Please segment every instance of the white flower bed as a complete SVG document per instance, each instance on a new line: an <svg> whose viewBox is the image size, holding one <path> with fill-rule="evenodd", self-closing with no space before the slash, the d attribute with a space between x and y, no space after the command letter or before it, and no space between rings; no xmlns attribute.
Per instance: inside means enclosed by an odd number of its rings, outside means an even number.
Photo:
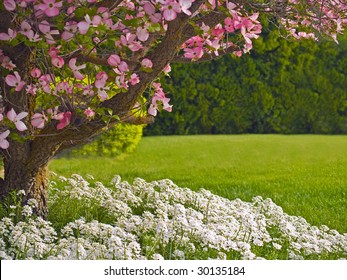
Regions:
<svg viewBox="0 0 347 280"><path fill-rule="evenodd" d="M78 204L85 210L94 209L94 215L101 216L111 222L107 224L100 221L82 218L69 222L57 232L50 222L32 216L32 208L36 206L34 201L21 210L24 217L23 221L16 223L12 217L3 218L0 222L0 259L185 259L223 259L227 258L242 259L283 258L287 259L320 258L345 258L347 254L347 234L341 234L324 226L319 227L312 226L300 217L287 215L283 210L269 199L255 197L252 202L245 202L238 199L230 200L217 196L206 190L194 191L176 186L171 180L164 180L148 183L141 179L135 179L132 185L122 181L117 175L108 188L99 182L95 182L90 176L88 181L76 174L69 178L59 177L65 185L62 190L54 189L55 182L51 182L52 191L50 204L68 208Z"/></svg>

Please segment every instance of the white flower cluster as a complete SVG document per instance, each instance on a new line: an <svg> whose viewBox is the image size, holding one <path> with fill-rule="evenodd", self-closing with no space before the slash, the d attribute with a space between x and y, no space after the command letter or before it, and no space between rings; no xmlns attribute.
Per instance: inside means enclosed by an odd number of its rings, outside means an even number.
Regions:
<svg viewBox="0 0 347 280"><path fill-rule="evenodd" d="M347 254L347 234L341 234L324 226L319 227L311 226L303 218L289 215L269 199L255 197L252 202L244 202L239 199L229 200L202 189L198 192L176 186L173 182L167 179L148 183L141 179L135 179L132 185L127 182L122 182L119 176L115 177L108 187L90 177L89 182L78 175L74 175L70 178L60 178L64 183L64 189L52 188L51 205L64 201L70 205L77 201L82 202L85 208L93 208L107 214L108 224L100 221L81 218L68 223L59 230L54 230L50 222L31 216L31 207L36 207L33 202L23 210L24 221L15 223L9 218L3 218L0 222L0 259L178 259L249 259L278 258L292 259L315 258L345 258ZM56 183L52 182L51 187Z"/></svg>

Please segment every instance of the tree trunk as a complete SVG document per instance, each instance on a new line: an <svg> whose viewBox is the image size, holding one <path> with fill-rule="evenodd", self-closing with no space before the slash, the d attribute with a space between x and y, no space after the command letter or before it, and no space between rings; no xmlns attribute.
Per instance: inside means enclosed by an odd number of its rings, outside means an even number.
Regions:
<svg viewBox="0 0 347 280"><path fill-rule="evenodd" d="M44 218L46 217L48 212L47 197L47 161L43 161L39 166L34 165L31 161L32 152L31 152L29 143L17 143L13 141L8 155L4 157L4 178L0 183L0 194L2 199L13 191L25 190L25 194L22 200L22 204L25 205L29 199L35 199L38 204L34 212L35 214ZM52 157L48 154L49 149L42 147L40 156L43 158L48 158Z"/></svg>

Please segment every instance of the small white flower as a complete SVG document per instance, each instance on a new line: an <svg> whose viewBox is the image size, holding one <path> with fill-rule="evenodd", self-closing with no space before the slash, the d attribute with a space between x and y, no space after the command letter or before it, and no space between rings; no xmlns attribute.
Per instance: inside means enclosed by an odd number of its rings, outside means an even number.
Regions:
<svg viewBox="0 0 347 280"><path fill-rule="evenodd" d="M27 203L29 203L27 204L33 208L36 208L38 205L38 203L36 199L29 199Z"/></svg>
<svg viewBox="0 0 347 280"><path fill-rule="evenodd" d="M23 205L22 214L23 216L28 217L32 215L33 213L32 209L29 205L25 205L24 207Z"/></svg>
<svg viewBox="0 0 347 280"><path fill-rule="evenodd" d="M158 254L153 254L152 257L153 260L164 260L164 257L160 254L156 253Z"/></svg>
<svg viewBox="0 0 347 280"><path fill-rule="evenodd" d="M17 193L18 196L27 194L25 192L25 190L21 189L23 190L19 190Z"/></svg>
<svg viewBox="0 0 347 280"><path fill-rule="evenodd" d="M183 260L185 259L185 255L183 251L177 249L172 253L172 257L175 258Z"/></svg>
<svg viewBox="0 0 347 280"><path fill-rule="evenodd" d="M275 249L277 250L281 250L282 249L282 245L281 245L277 243L273 242L272 244Z"/></svg>

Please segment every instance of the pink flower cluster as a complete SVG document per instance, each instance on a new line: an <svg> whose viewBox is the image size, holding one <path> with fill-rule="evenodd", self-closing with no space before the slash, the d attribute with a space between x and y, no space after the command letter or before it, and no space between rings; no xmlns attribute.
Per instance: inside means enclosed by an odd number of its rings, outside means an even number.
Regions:
<svg viewBox="0 0 347 280"><path fill-rule="evenodd" d="M22 120L29 114L26 112L22 112L18 114L17 114L13 108L7 112L6 116L8 120L9 121L14 124L17 130L21 132L27 130L27 127L23 121ZM10 130L6 130L0 134L0 148L5 149L9 148L9 143L7 139L7 138L10 134ZM2 113L0 113L0 122L4 122L4 117Z"/></svg>
<svg viewBox="0 0 347 280"><path fill-rule="evenodd" d="M238 30L245 42L243 48L243 52L235 50L234 54L240 57L244 51L244 53L249 52L252 48L252 39L258 39L262 27L259 21L257 21L258 13L248 16L243 17L239 12L235 11L236 5L230 3L228 6L231 17L227 17L224 21L224 25L220 24L216 25L213 29L203 24L202 24L201 28L203 32L203 36L195 36L187 40L183 46L184 56L189 59L196 60L200 59L205 53L211 54L213 53L218 57L218 50L222 50L232 46L234 46L234 44L228 40L228 33L236 33Z"/></svg>
<svg viewBox="0 0 347 280"><path fill-rule="evenodd" d="M171 112L172 110L172 105L169 104L170 98L166 98L165 94L161 86L161 83L159 83L153 82L152 85L154 89L154 95L152 98L151 103L149 107L148 112L150 115L155 116L157 115L157 111L161 109Z"/></svg>
<svg viewBox="0 0 347 280"><path fill-rule="evenodd" d="M124 92L141 82L141 78L155 70L155 60L151 61L152 49L163 40L169 25L179 17L189 17L193 20L198 19L195 28L202 30L182 45L178 55L193 60L200 60L204 55L218 56L221 52L232 47L235 55L240 56L252 49L252 40L258 38L262 27L258 19L258 13L253 13L245 6L224 0L209 0L204 3L193 14L192 7L196 0L125 0L111 7L102 7L103 0L3 0L3 6L16 19L0 36L1 43L10 46L20 43L33 48L40 45L40 51L36 52L37 63L31 70L30 75L23 75L22 69L18 69L4 51L0 49L0 66L5 69L4 81L9 94L17 94L23 91L33 96L39 96L36 110L31 118L30 123L33 128L41 129L50 121L55 120L58 131L68 127L73 116L79 112L86 121L94 119L99 104L120 92ZM347 24L347 4L343 1L328 0L330 1L308 1L306 16L291 14L281 21L295 38L315 38L314 30L328 34L336 40L337 36ZM160 83L152 83L152 93L148 113L155 116L159 110L171 111L170 99L166 97ZM12 122L18 131L26 130L24 119L29 114L25 112L16 113L13 108L6 113L7 121ZM213 13L225 13L226 19L215 26L210 26L204 23L204 15ZM6 149L10 130L6 130L0 134L0 147ZM299 11L296 5L303 5L303 1L289 0L287 4L294 11ZM171 69L168 64L162 71L167 74ZM89 9L97 1L97 7ZM72 112L72 108L80 109ZM0 114L1 121L5 118ZM270 5L267 12L271 12Z"/></svg>
<svg viewBox="0 0 347 280"><path fill-rule="evenodd" d="M16 67L8 56L4 55L3 51L0 48L0 63L1 67L6 68L4 69L12 70Z"/></svg>
<svg viewBox="0 0 347 280"><path fill-rule="evenodd" d="M36 12L40 12L39 14L44 14L49 17L53 17L59 15L60 8L62 7L62 3L63 1L58 2L55 0L44 0L40 1L32 0L22 0L18 1L12 0L4 0L4 5L6 10L10 11L14 11L20 7L23 8L27 8L29 3L42 2L33 6Z"/></svg>
<svg viewBox="0 0 347 280"><path fill-rule="evenodd" d="M60 130L64 128L70 124L71 120L72 113L70 111L64 112L59 112L57 107L53 108L55 109L49 108L51 109L46 110L46 115L45 112L37 113L34 114L31 119L31 125L36 128L42 128L45 126L45 122L49 121L49 119L56 120L60 121L59 122L56 127L59 131Z"/></svg>

